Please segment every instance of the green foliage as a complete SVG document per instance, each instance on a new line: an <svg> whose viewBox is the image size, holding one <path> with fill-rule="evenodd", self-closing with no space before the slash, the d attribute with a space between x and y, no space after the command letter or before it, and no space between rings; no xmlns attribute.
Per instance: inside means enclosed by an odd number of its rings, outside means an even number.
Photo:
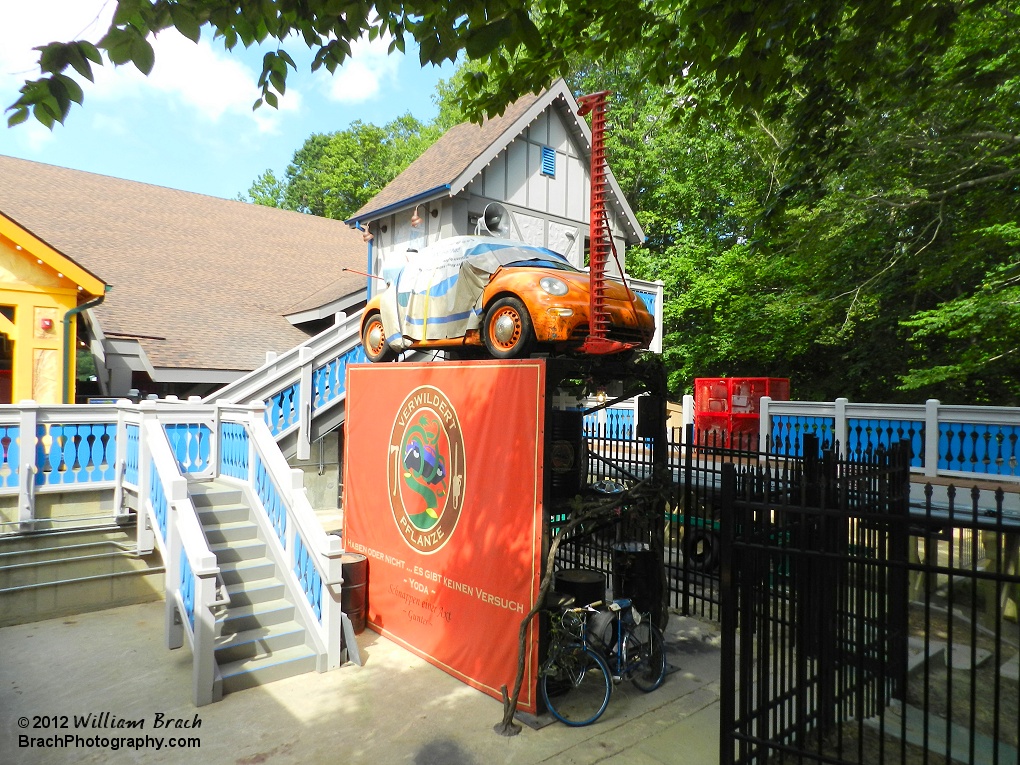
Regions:
<svg viewBox="0 0 1020 765"><path fill-rule="evenodd" d="M382 127L355 121L347 129L328 134L312 134L295 153L282 181L270 170L262 174L249 189L248 196L251 202L337 219L346 219L373 197L391 180L441 135L441 130L434 124L424 124L407 113Z"/></svg>
<svg viewBox="0 0 1020 765"><path fill-rule="evenodd" d="M649 237L644 246L628 252L628 269L636 275L665 282L665 355L673 395L691 391L694 376L790 376L795 397L889 401L936 397L948 402L1020 404L1016 302L1020 160L1020 115L1015 107L1020 89L1020 38L1000 7L992 5L959 14L952 44L940 42L923 64L924 77L900 77L913 60L911 43L885 40L852 90L843 93L854 102L838 138L823 152L805 157L803 109L795 103L763 104L760 112L733 106L717 78L690 76L673 87L653 88L645 82L640 56L624 55L579 65L572 82L577 92L610 88L616 92L611 110L610 163Z"/></svg>
<svg viewBox="0 0 1020 765"><path fill-rule="evenodd" d="M149 35L171 27L196 40L205 27L229 49L272 39L313 49L313 67L333 71L349 57L354 39L389 37L392 51L416 41L422 64L453 60L464 51L470 60L440 90L440 117L432 126L417 125L409 116L382 128L356 123L345 132L309 138L280 182L267 172L249 190L253 200L335 217L349 216L448 126L500 112L523 93L541 91L555 76L568 76L577 93L612 89L610 163L649 237L645 245L628 253L630 271L665 282L665 357L673 393L688 391L695 375L790 376L795 396L883 401L934 396L948 402L1020 404L1018 285L1020 192L1020 8L1016 0L901 0L894 4L711 0L607 0L566 3L548 0L412 0L340 5L330 0L251 2L243 0L121 0L111 28L98 42L52 43L39 49L43 78L26 83L9 113L10 126L34 117L48 126L64 121L102 57L149 72L153 63ZM294 63L281 47L264 58L259 102L275 105Z"/></svg>
<svg viewBox="0 0 1020 765"><path fill-rule="evenodd" d="M97 375L95 359L90 350L83 348L76 349L76 380L83 381L88 381Z"/></svg>
<svg viewBox="0 0 1020 765"><path fill-rule="evenodd" d="M578 62L621 52L629 53L641 81L653 87L673 87L688 74L709 80L729 105L751 111L795 101L799 106L793 122L801 137L825 146L824 134L841 131L854 115L852 91L870 80L869 66L886 43L897 40L907 65L903 76L920 81L926 72L916 64L948 46L959 20L969 9L985 7L986 0L941 1L903 0L890 6L883 3L854 4L760 0L752 6L733 0L607 0L564 3L554 0L381 0L372 4L339 4L333 0L304 0L300 2L249 2L245 0L121 0L109 30L96 44L116 66L130 62L146 74L153 65L148 36L171 28L196 41L206 26L227 50L275 39L281 46L296 43L314 51L312 68L333 71L349 58L353 40L389 36L391 50L404 50L406 37L418 44L421 65L453 61L462 53L486 64L460 83L459 94L475 116L498 113L525 92L537 92L557 76L573 70ZM43 49L40 86L23 91L11 118L25 119L28 109L57 97L52 86L63 62L48 60L47 51L59 51L64 44L55 42ZM259 82L263 95L255 104L273 104L284 91L290 58L282 47L265 58ZM693 102L687 108L702 112L702 104Z"/></svg>
<svg viewBox="0 0 1020 765"><path fill-rule="evenodd" d="M463 64L449 80L439 82L434 100L438 108L438 116L427 124L406 113L382 127L357 121L344 130L328 134L312 134L296 152L282 179L278 179L273 170L266 170L239 199L263 205L304 212L336 219L347 219L374 196L450 128L468 119L455 97L460 82L472 75L473 66Z"/></svg>
<svg viewBox="0 0 1020 765"><path fill-rule="evenodd" d="M255 180L249 189L247 197L238 194L238 201L249 201L259 205L286 209L285 200L287 184L279 180L271 169L267 170Z"/></svg>

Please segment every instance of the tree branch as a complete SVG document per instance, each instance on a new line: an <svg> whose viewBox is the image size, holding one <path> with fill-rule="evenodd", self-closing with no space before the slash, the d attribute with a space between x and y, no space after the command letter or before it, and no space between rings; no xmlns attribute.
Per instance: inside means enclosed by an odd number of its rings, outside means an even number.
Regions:
<svg viewBox="0 0 1020 765"><path fill-rule="evenodd" d="M637 508L648 507L653 509L659 506L653 500L659 492L660 478L653 473L623 493L614 495L612 499L581 507L559 530L553 537L546 558L537 600L521 621L518 637L518 666L512 694L508 696L506 685L501 687L504 711L502 720L494 726L494 731L503 736L514 736L520 732L520 725L514 721L520 694L523 685L527 646L527 631L532 619L543 609L545 600L551 585L556 554L562 542L571 532L586 523L615 516L616 509L631 503Z"/></svg>

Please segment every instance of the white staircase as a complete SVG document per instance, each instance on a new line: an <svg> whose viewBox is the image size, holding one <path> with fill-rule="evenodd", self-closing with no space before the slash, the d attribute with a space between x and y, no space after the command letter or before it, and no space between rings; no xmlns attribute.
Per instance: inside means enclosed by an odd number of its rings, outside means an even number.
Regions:
<svg viewBox="0 0 1020 765"><path fill-rule="evenodd" d="M155 600L162 596L164 570L157 555L140 556L135 553L133 523L118 524L96 519L95 524L76 528L0 535L0 627L66 616L94 610Z"/></svg>
<svg viewBox="0 0 1020 765"><path fill-rule="evenodd" d="M219 608L216 615L215 657L221 684L220 692L229 693L315 670L322 659L313 646L293 598L304 597L302 593L290 593L277 563L270 556L270 551L240 487L221 481L190 481L189 491L210 549L214 553L229 596L229 604Z"/></svg>

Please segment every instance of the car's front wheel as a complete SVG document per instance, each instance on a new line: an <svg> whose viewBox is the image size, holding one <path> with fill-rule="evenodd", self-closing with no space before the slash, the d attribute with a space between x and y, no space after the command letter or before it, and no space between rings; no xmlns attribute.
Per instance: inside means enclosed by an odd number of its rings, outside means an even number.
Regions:
<svg viewBox="0 0 1020 765"><path fill-rule="evenodd" d="M392 348L386 343L385 332L379 312L373 312L367 319L364 325L362 335L362 341L366 356L370 362L384 362L392 360L396 355Z"/></svg>
<svg viewBox="0 0 1020 765"><path fill-rule="evenodd" d="M535 343L535 336L530 315L521 301L514 297L503 297L493 303L486 314L483 337L486 348L492 357L499 359L521 358L528 355Z"/></svg>

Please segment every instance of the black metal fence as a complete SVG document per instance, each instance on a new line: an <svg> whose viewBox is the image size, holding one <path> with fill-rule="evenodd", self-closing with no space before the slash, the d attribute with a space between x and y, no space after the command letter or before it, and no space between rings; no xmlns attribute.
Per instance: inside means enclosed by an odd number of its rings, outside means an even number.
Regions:
<svg viewBox="0 0 1020 765"><path fill-rule="evenodd" d="M816 754L821 762L843 762L842 724L848 720L862 721L878 716L892 698L901 698L905 683L906 631L906 568L909 471L901 449L854 463L838 461L831 452L818 460L816 444L804 452L813 456L787 470L768 474L764 483L755 469L728 464L723 471L722 561L722 684L721 705L722 759L724 763L764 763ZM866 762L884 762L884 751L870 752ZM826 736L836 732L834 745Z"/></svg>
<svg viewBox="0 0 1020 765"><path fill-rule="evenodd" d="M660 521L637 528L625 522L625 507L617 523L607 522L600 528L584 527L564 540L556 561L556 569L574 572L578 569L598 570L617 595L632 596L646 564L641 559L660 546L667 576L662 588L666 606L682 613L719 621L720 525L721 472L723 464L760 464L756 435L737 434L724 438L717 433L696 433L689 425L686 433L674 428L666 445L666 465L673 478L667 510ZM614 426L586 424L583 432L588 457L587 496L592 499L611 496L613 491L635 484L651 474L655 460L651 439L634 439ZM791 458L769 457L769 468L788 469ZM629 579L621 571L638 568Z"/></svg>
<svg viewBox="0 0 1020 765"><path fill-rule="evenodd" d="M683 613L723 622L724 645L721 762L756 763L1017 763L1020 740L1020 632L1017 621L1020 604L1020 501L994 487L959 491L950 486L909 484L908 454L894 450L847 461L813 447L800 450L808 460L757 452L757 440L717 442L710 435L672 433L668 463L674 492L660 527L636 531L611 523L594 533L580 533L563 546L557 568L598 570L614 585L660 533L669 605ZM589 482L609 492L612 482L631 484L649 474L653 461L648 442L618 439L588 428Z"/></svg>

